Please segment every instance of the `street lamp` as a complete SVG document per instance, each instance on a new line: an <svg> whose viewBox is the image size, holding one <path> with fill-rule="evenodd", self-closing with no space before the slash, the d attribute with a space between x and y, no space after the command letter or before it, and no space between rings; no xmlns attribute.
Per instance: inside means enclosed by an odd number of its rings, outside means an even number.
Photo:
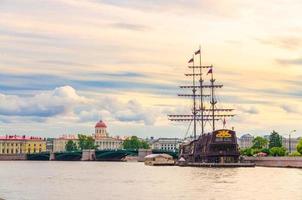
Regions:
<svg viewBox="0 0 302 200"><path fill-rule="evenodd" d="M296 130L292 130L291 132L290 130L289 137L289 153L291 153L291 133L296 132Z"/></svg>

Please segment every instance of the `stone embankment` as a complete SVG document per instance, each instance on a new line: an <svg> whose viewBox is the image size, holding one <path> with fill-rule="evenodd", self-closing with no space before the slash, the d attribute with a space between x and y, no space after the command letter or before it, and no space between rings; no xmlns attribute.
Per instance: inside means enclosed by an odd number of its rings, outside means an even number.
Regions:
<svg viewBox="0 0 302 200"><path fill-rule="evenodd" d="M302 157L244 157L244 161L247 162L251 162L256 164L256 166L269 167L279 167L298 168L302 168Z"/></svg>
<svg viewBox="0 0 302 200"><path fill-rule="evenodd" d="M8 161L9 160L25 160L27 159L26 154L1 154L0 156L0 160ZM0 199L1 200L1 197Z"/></svg>

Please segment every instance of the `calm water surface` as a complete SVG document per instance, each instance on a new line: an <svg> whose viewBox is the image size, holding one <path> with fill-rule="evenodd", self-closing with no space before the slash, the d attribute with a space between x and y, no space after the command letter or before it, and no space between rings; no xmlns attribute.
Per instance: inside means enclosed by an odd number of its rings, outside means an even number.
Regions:
<svg viewBox="0 0 302 200"><path fill-rule="evenodd" d="M238 200L245 199L279 199L302 200L302 169L268 168L232 168L228 169L210 168L153 167L146 166L142 163L98 162L66 162L0 161L0 198L8 200L81 200L85 199L116 200L124 199L135 200L141 200L170 199L174 200L195 199L205 200L226 199Z"/></svg>

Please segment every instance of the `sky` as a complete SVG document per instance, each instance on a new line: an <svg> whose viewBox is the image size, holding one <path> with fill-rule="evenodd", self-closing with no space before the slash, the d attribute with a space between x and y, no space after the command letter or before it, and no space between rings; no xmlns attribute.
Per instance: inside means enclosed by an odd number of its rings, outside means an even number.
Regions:
<svg viewBox="0 0 302 200"><path fill-rule="evenodd" d="M302 76L302 4L300 0L244 0L164 0L82 0L0 0L0 134L22 134L54 137L65 134L93 133L95 123L101 119L106 122L111 135L136 135L140 137L184 137L188 128L188 123L168 122L167 114L185 114L190 112L191 100L177 97L177 93L187 93L177 86L190 84L190 80L183 75L189 72L187 62L201 45L202 63L206 65L213 64L216 81L225 86L217 92L219 102L217 106L235 108L235 118L227 120L227 128L234 127L238 135L249 133L253 135L267 135L274 129L286 137L291 130L297 130L295 136L302 136L301 80Z"/></svg>

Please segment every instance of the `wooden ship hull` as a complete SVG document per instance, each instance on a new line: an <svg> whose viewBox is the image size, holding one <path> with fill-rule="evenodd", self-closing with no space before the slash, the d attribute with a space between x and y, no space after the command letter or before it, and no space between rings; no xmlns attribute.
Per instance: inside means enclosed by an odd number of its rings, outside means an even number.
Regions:
<svg viewBox="0 0 302 200"><path fill-rule="evenodd" d="M183 159L187 163L235 163L239 162L239 157L240 155L235 131L226 129L220 129L222 130L217 130L211 133L201 135L196 139L187 144L182 144L180 147L179 159Z"/></svg>

